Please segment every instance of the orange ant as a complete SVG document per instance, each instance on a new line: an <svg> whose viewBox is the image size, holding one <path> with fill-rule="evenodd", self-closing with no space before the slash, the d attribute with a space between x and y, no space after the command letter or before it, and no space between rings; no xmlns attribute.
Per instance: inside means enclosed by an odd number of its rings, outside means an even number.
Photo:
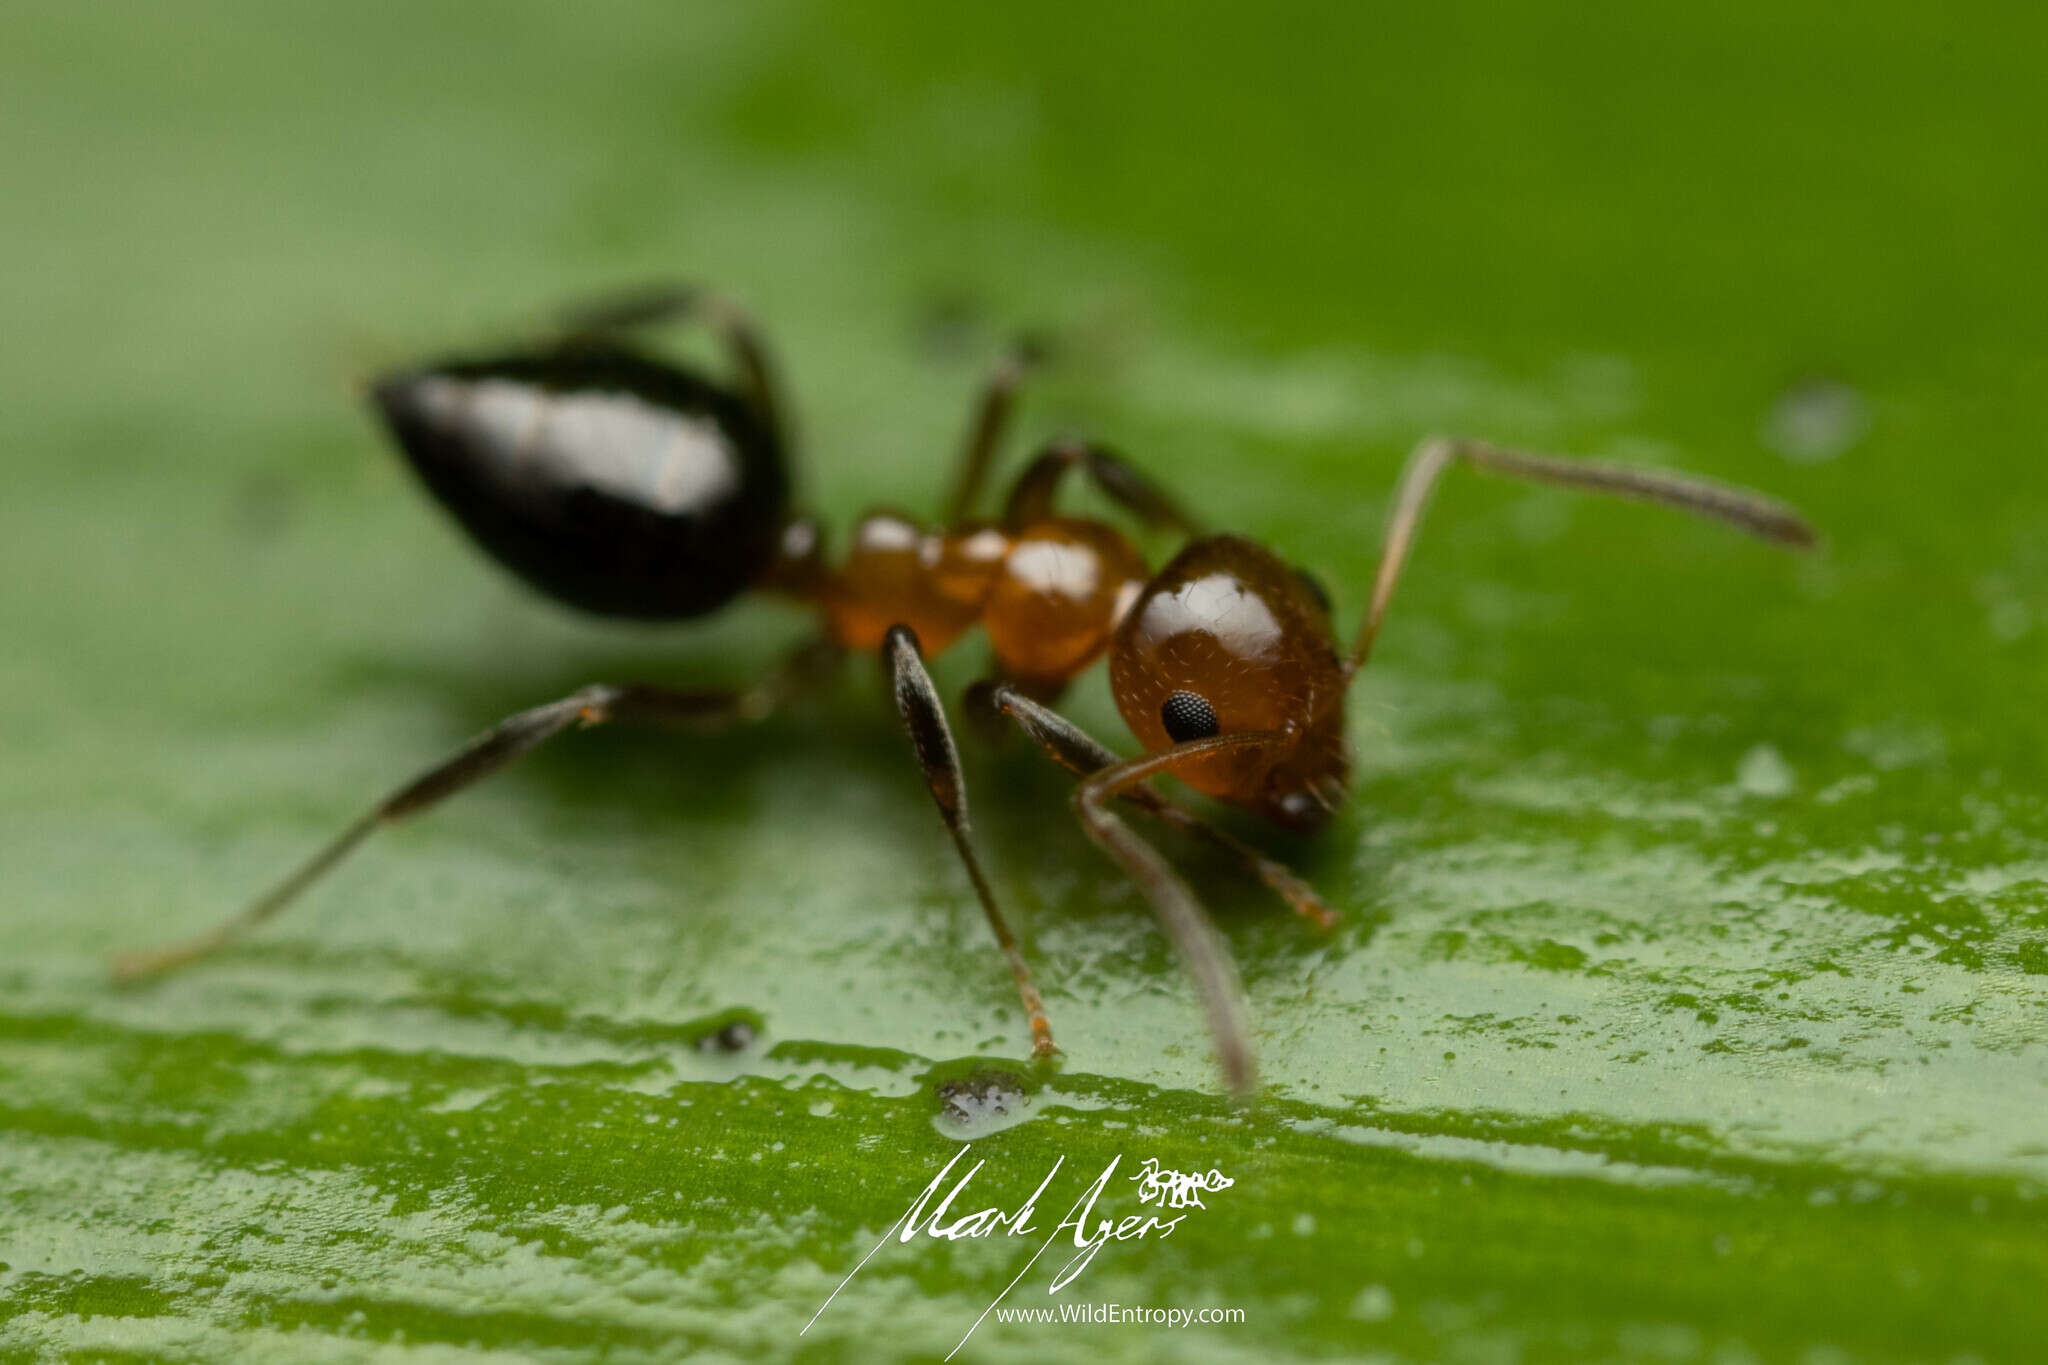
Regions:
<svg viewBox="0 0 2048 1365"><path fill-rule="evenodd" d="M705 615L752 587L780 591L816 608L822 629L767 680L746 691L684 692L646 685L597 685L509 717L386 797L241 914L192 939L118 960L122 979L162 972L217 950L272 917L379 826L419 813L569 728L618 721L707 728L760 719L797 691L816 685L848 651L878 651L925 780L1018 987L1039 1058L1057 1050L1040 993L970 844L965 783L944 708L923 662L980 624L991 643L997 677L969 689L970 705L1014 722L1051 757L1082 777L1072 804L1085 832L1138 883L1199 991L1227 1084L1242 1092L1254 1083L1253 1058L1232 960L1187 883L1113 808L1117 798L1231 853L1307 919L1328 928L1337 917L1295 874L1151 788L1164 775L1296 831L1318 830L1344 798L1350 766L1344 699L1375 643L1432 490L1453 463L1558 486L1663 504L1714 519L1781 545L1811 548L1817 535L1796 511L1760 494L1691 476L1527 453L1463 438L1427 439L1410 456L1395 495L1364 624L1347 652L1337 640L1328 600L1313 579L1247 538L1202 534L1170 498L1112 450L1071 440L1048 445L1015 481L997 519L971 519L1031 357L1019 348L985 382L943 526L929 529L890 511L865 515L838 567L827 565L816 520L791 516L782 406L766 348L745 315L718 295L683 288L630 295L572 313L560 334L524 352L419 365L376 381L370 398L426 486L491 555L561 603L600 614L670 621ZM1123 759L1050 708L1067 683L1107 653L1115 704L1147 754ZM1175 528L1191 540L1155 575L1125 535L1102 521L1057 514L1056 493L1076 473L1146 526ZM728 351L737 376L724 384L647 354L630 339L639 328L684 317L710 324Z"/></svg>

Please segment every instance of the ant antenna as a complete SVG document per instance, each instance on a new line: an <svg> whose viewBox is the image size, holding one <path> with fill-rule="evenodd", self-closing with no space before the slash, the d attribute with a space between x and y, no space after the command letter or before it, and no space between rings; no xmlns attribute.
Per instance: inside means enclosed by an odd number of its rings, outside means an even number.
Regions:
<svg viewBox="0 0 2048 1365"><path fill-rule="evenodd" d="M1512 450L1473 439L1436 437L1424 441L1409 458L1393 500L1370 605L1345 670L1347 681L1363 667L1370 655L1434 488L1444 471L1459 460L1491 472L1542 483L1668 506L1727 524L1766 541L1796 549L1811 549L1819 545L1820 535L1794 508L1754 491L1691 475Z"/></svg>

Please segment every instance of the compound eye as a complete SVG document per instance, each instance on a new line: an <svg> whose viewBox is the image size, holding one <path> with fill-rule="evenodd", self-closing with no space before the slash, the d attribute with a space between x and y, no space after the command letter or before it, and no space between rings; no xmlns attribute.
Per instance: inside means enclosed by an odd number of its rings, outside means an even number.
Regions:
<svg viewBox="0 0 2048 1365"><path fill-rule="evenodd" d="M1211 737L1219 733L1220 725L1214 709L1208 701L1199 695L1188 691L1175 691L1166 698L1161 707L1161 719L1168 736L1178 743Z"/></svg>

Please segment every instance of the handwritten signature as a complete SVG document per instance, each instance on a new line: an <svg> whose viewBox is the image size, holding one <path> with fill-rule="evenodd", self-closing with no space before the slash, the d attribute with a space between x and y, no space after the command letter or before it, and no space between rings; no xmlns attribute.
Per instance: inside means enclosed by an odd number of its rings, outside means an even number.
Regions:
<svg viewBox="0 0 2048 1365"><path fill-rule="evenodd" d="M979 1158L933 1206L933 1201L971 1149L971 1144L961 1148L836 1287L799 1334L805 1334L853 1278L892 1238L906 1245L919 1237L959 1240L996 1236L1030 1236L1039 1231L1033 1222L1039 1200L1053 1184L1067 1158L1060 1156L1030 1196L1011 1211L993 1205L955 1216L952 1210L986 1162ZM1071 1231L1075 1253L1052 1278L1047 1293L1055 1295L1074 1282L1108 1243L1169 1236L1189 1215L1186 1211L1164 1219L1152 1213L1131 1214L1118 1219L1096 1217L1095 1209L1123 1159L1120 1154L1086 1187L1021 1268L946 1356L949 1361L1062 1233ZM1207 1208L1200 1195L1227 1189L1236 1182L1219 1171L1185 1172L1163 1168L1149 1156L1129 1179L1137 1183L1140 1204L1158 1204L1160 1210Z"/></svg>

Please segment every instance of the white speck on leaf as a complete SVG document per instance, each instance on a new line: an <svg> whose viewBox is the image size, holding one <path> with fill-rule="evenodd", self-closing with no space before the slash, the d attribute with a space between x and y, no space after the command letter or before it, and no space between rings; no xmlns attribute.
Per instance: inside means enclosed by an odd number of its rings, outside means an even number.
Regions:
<svg viewBox="0 0 2048 1365"><path fill-rule="evenodd" d="M1384 1322L1393 1315L1395 1308L1394 1298L1389 1289L1380 1283L1366 1286L1352 1301L1349 1308L1349 1315L1355 1319L1368 1322Z"/></svg>
<svg viewBox="0 0 2048 1365"><path fill-rule="evenodd" d="M1764 798L1778 798L1788 795L1796 788L1797 782L1793 769L1772 745L1766 743L1754 746L1745 754L1738 767L1736 785L1744 794Z"/></svg>

